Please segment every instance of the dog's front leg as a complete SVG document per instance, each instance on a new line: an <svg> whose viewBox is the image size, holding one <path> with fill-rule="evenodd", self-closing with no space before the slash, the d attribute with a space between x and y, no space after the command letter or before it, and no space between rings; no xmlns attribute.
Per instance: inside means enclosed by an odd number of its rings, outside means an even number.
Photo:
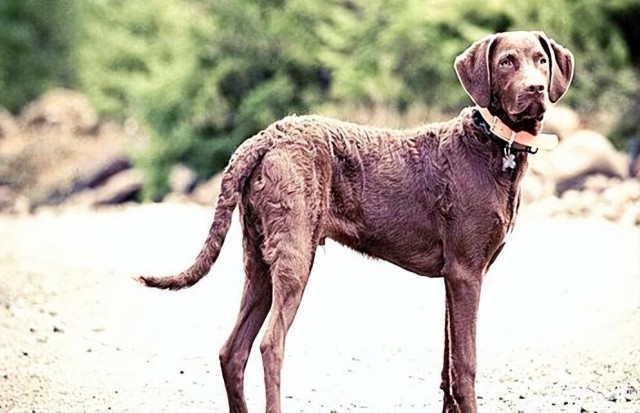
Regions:
<svg viewBox="0 0 640 413"><path fill-rule="evenodd" d="M474 271L459 265L453 265L450 272L445 273L446 301L445 339L445 349L442 379L442 388L444 392L443 413L477 413L475 390L476 362L476 323L482 276L481 271Z"/></svg>

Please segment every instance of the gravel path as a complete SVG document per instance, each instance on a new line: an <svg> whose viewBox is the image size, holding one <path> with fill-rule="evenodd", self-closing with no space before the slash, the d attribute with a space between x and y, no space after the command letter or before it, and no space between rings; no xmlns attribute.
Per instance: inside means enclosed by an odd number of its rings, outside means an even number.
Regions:
<svg viewBox="0 0 640 413"><path fill-rule="evenodd" d="M0 216L0 412L226 412L226 397L216 356L235 320L243 283L239 227L235 221L221 256L210 275L192 289L176 293L144 289L131 280L131 275L172 273L188 265L200 247L210 223L211 210L190 205L166 204L124 207L93 212L69 211L43 212L31 217ZM509 243L487 277L482 296L478 336L479 373L476 381L481 412L640 412L640 229L598 221L550 219L523 214ZM439 378L443 340L444 300L442 280L416 277L387 263L367 259L330 242L318 251L314 271L298 316L289 335L283 380L284 409L288 412L440 412ZM254 351L248 365L246 392L251 412L265 410L259 351Z"/></svg>

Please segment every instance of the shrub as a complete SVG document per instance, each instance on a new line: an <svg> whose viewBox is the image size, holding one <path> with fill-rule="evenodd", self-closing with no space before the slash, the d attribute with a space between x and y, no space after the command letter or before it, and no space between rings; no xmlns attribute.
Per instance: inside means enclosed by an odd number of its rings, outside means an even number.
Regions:
<svg viewBox="0 0 640 413"><path fill-rule="evenodd" d="M30 0L5 0L0 2L0 76L0 104L15 113L25 104L53 86L74 86L75 71L71 58L70 50L74 40L74 31L77 26L75 4L73 0L46 1Z"/></svg>
<svg viewBox="0 0 640 413"><path fill-rule="evenodd" d="M145 3L103 0L85 4L87 36L80 53L82 84L103 114L117 117L140 116L150 128L152 135L152 149L139 160L149 172L148 197L157 198L166 191L166 177L171 164L180 161L194 167L202 177L209 176L224 166L233 150L245 139L276 118L292 112L306 112L321 99L323 80L315 49L318 45L313 28L314 16L304 2L282 2L154 0Z"/></svg>
<svg viewBox="0 0 640 413"><path fill-rule="evenodd" d="M627 16L639 16L637 0L545 0L533 3L527 0L479 0L471 8L466 0L437 1L409 0L150 0L141 3L121 0L78 1L82 19L76 57L78 77L82 89L87 92L102 114L122 119L135 115L146 123L152 135L152 148L138 159L148 172L148 197L158 198L167 190L166 179L170 166L180 161L193 167L204 178L223 168L235 146L282 115L353 105L359 107L388 107L401 114L415 107L427 107L452 112L471 103L458 83L453 68L454 57L483 35L506 30L542 30L575 52L577 65L574 85L563 102L575 108L605 132L621 117L625 108L638 100L639 82L633 65L634 21Z"/></svg>

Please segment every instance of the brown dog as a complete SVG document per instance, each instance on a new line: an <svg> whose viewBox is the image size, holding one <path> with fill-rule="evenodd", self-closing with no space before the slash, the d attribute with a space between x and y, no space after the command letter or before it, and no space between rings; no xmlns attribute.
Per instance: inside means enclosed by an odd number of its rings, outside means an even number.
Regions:
<svg viewBox="0 0 640 413"><path fill-rule="evenodd" d="M260 347L264 365L267 412L280 412L280 378L285 338L297 310L313 264L316 249L327 237L370 256L383 259L422 276L443 277L446 288L445 353L441 387L444 392L444 412L477 412L474 381L476 373L475 335L477 312L482 278L498 254L514 222L519 202L519 183L526 169L528 153L555 145L553 138L539 134L548 100L555 103L566 92L573 75L573 55L540 32L512 32L489 36L475 43L456 59L455 67L462 84L477 106L463 110L457 118L445 123L426 125L410 130L377 129L315 116L288 117L275 123L246 142L236 151L223 176L214 220L204 246L191 268L176 276L163 278L139 277L146 286L176 290L191 286L207 274L218 255L231 222L233 209L239 204L244 241L245 288L237 323L219 355L231 412L247 412L243 390L244 369L254 340L270 310L271 317Z"/></svg>

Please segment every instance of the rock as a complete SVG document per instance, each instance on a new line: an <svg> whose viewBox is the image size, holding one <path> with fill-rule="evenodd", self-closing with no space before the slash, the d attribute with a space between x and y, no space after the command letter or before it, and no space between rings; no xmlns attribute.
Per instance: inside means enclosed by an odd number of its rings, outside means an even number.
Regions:
<svg viewBox="0 0 640 413"><path fill-rule="evenodd" d="M640 205L636 204L629 207L625 208L618 222L623 224L632 226L636 226L640 225Z"/></svg>
<svg viewBox="0 0 640 413"><path fill-rule="evenodd" d="M630 204L640 202L640 182L636 180L628 179L616 185L611 186L602 192L602 198L608 203L624 207Z"/></svg>
<svg viewBox="0 0 640 413"><path fill-rule="evenodd" d="M132 164L128 157L124 155L118 155L107 160L93 169L85 172L83 175L76 178L71 192L74 193L87 189L92 189L104 184L108 179L115 175L132 167Z"/></svg>
<svg viewBox="0 0 640 413"><path fill-rule="evenodd" d="M55 89L46 93L42 96L25 107L20 117L21 122L25 127L38 129L42 127L55 128L66 132L70 132L76 134L89 134L95 132L98 126L98 115L88 101L85 96L80 93L74 91L63 89Z"/></svg>
<svg viewBox="0 0 640 413"><path fill-rule="evenodd" d="M629 175L632 177L640 178L640 136L634 136L629 139L628 145L629 149L629 161L630 159L629 168Z"/></svg>
<svg viewBox="0 0 640 413"><path fill-rule="evenodd" d="M31 203L26 197L18 193L9 186L7 185L0 185L0 213L11 213L23 215L29 213L31 210Z"/></svg>
<svg viewBox="0 0 640 413"><path fill-rule="evenodd" d="M560 199L561 203L560 206L562 213L574 217L583 217L587 215L591 206L593 206L586 202L582 196L581 192L573 189L565 191Z"/></svg>
<svg viewBox="0 0 640 413"><path fill-rule="evenodd" d="M593 191L597 193L601 193L612 186L617 184L621 181L617 178L610 178L604 175L600 174L594 174L586 177L583 183L582 188L584 190L589 190Z"/></svg>
<svg viewBox="0 0 640 413"><path fill-rule="evenodd" d="M104 186L97 188L96 205L108 205L122 203L136 197L143 188L144 180L143 173L136 169L130 169L115 175L108 180Z"/></svg>
<svg viewBox="0 0 640 413"><path fill-rule="evenodd" d="M18 125L15 119L9 111L2 107L0 107L0 139L6 138L14 135L19 131Z"/></svg>
<svg viewBox="0 0 640 413"><path fill-rule="evenodd" d="M525 204L530 204L541 200L554 193L554 186L550 180L540 175L532 173L527 173L522 180L521 185L522 202Z"/></svg>
<svg viewBox="0 0 640 413"><path fill-rule="evenodd" d="M31 213L33 209L33 205L30 199L23 195L18 195L15 201L13 208L10 212L15 213L19 215L23 215Z"/></svg>
<svg viewBox="0 0 640 413"><path fill-rule="evenodd" d="M528 172L532 172L547 177L552 177L554 172L554 163L552 155L554 153L551 151L544 151L540 150L536 154L528 156Z"/></svg>
<svg viewBox="0 0 640 413"><path fill-rule="evenodd" d="M136 169L129 169L112 176L102 186L78 193L69 199L69 204L74 205L91 207L117 204L136 199L142 189L144 180L142 172Z"/></svg>
<svg viewBox="0 0 640 413"><path fill-rule="evenodd" d="M624 178L628 174L627 158L624 154L618 153L606 137L594 131L582 130L571 134L562 141L556 150L551 153L556 191L560 193L583 184L585 177L594 174L600 174L610 177Z"/></svg>
<svg viewBox="0 0 640 413"><path fill-rule="evenodd" d="M625 403L632 402L636 398L638 393L634 386L628 385L625 387L617 386L611 394L607 397L607 401L612 402L619 402L617 403L627 402Z"/></svg>
<svg viewBox="0 0 640 413"><path fill-rule="evenodd" d="M529 168L522 181L522 201L527 204L541 200L555 193L555 182L553 179L553 165L549 152L540 152L529 157Z"/></svg>
<svg viewBox="0 0 640 413"><path fill-rule="evenodd" d="M580 129L580 119L577 113L571 109L563 106L550 106L545 114L545 118L543 132L548 133L556 134L561 140Z"/></svg>
<svg viewBox="0 0 640 413"><path fill-rule="evenodd" d="M590 208L590 212L592 216L605 219L611 221L617 221L621 219L624 213L624 209L616 205L605 203L598 203Z"/></svg>
<svg viewBox="0 0 640 413"><path fill-rule="evenodd" d="M640 179L640 156L636 158L631 160L629 171L630 176L635 177Z"/></svg>
<svg viewBox="0 0 640 413"><path fill-rule="evenodd" d="M219 194L222 177L222 174L218 174L201 184L196 187L191 194L192 199L199 204L208 206L212 206L215 202Z"/></svg>
<svg viewBox="0 0 640 413"><path fill-rule="evenodd" d="M13 208L16 201L17 195L13 189L7 185L2 185L0 188L0 212L7 211Z"/></svg>
<svg viewBox="0 0 640 413"><path fill-rule="evenodd" d="M584 217L603 219L628 225L640 225L640 181L633 179L621 180L617 178L609 178L602 175L593 175L585 179L582 187L569 189L563 192L559 199L552 195L535 202L533 206L529 207L532 211L550 216Z"/></svg>
<svg viewBox="0 0 640 413"><path fill-rule="evenodd" d="M170 172L169 179L169 184L172 192L180 194L187 194L191 192L194 188L197 182L197 174L193 170L186 166L182 164L178 164L173 167Z"/></svg>
<svg viewBox="0 0 640 413"><path fill-rule="evenodd" d="M95 189L106 184L109 179L115 175L132 168L131 162L126 155L118 154L114 154L113 156L103 159L95 165L82 168L78 167L75 172L75 176L67 178L73 182L66 182L53 187L47 194L36 202L39 206L46 205L56 205L61 204L72 198L76 197L77 194ZM71 201L76 203L76 200Z"/></svg>

